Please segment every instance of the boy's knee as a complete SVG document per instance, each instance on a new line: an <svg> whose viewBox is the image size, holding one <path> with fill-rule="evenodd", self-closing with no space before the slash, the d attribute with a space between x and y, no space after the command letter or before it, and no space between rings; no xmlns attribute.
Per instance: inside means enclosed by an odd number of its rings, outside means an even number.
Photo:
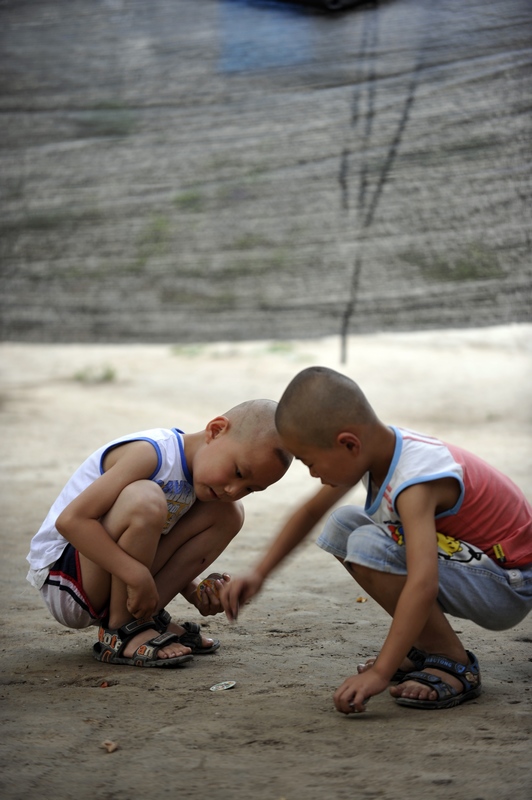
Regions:
<svg viewBox="0 0 532 800"><path fill-rule="evenodd" d="M227 511L226 522L228 532L234 536L240 531L244 524L245 516L244 505L239 501L230 504L226 508Z"/></svg>
<svg viewBox="0 0 532 800"><path fill-rule="evenodd" d="M354 562L345 560L343 563L346 568L349 572L356 580L360 582L365 580L372 579L376 572L376 570L370 568Z"/></svg>
<svg viewBox="0 0 532 800"><path fill-rule="evenodd" d="M126 506L131 519L138 525L144 526L154 524L162 530L167 514L167 508L165 496L161 488L154 481L144 480L130 484L122 491L120 499Z"/></svg>
<svg viewBox="0 0 532 800"><path fill-rule="evenodd" d="M211 504L211 509L215 515L211 523L217 531L231 539L238 534L243 525L245 517L244 506L240 501L229 503Z"/></svg>
<svg viewBox="0 0 532 800"><path fill-rule="evenodd" d="M331 528L339 528L348 535L360 527L374 524L373 520L365 513L364 509L358 506L350 505L346 505L338 508L333 511L325 523L324 529Z"/></svg>

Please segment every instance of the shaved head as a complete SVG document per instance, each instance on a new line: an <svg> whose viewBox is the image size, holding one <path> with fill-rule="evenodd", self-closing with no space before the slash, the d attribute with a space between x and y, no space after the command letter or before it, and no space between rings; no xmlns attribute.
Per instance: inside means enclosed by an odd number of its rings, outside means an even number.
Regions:
<svg viewBox="0 0 532 800"><path fill-rule="evenodd" d="M254 443L259 447L270 448L286 469L290 466L292 455L285 450L283 446L275 424L275 416L278 404L274 400L264 399L258 399L243 402L227 411L224 415L231 423L231 432L237 439Z"/></svg>
<svg viewBox="0 0 532 800"><path fill-rule="evenodd" d="M295 437L303 442L324 448L331 447L339 433L349 427L375 424L378 420L376 415L359 386L348 377L329 368L316 366L308 368L297 374L285 390L278 405L275 420L278 431L284 437Z"/></svg>

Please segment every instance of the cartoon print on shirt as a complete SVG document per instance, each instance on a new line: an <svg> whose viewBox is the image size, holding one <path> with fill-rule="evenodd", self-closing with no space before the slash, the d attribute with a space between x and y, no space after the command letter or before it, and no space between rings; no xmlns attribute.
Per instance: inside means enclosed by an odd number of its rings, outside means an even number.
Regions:
<svg viewBox="0 0 532 800"><path fill-rule="evenodd" d="M471 544L439 532L437 532L438 550L438 557L447 560L459 561L466 563L474 561L480 561L485 555L482 550ZM401 547L405 545L404 529L402 525L390 520L385 523L392 539Z"/></svg>
<svg viewBox="0 0 532 800"><path fill-rule="evenodd" d="M162 534L166 534L175 523L191 506L195 499L195 495L193 487L187 482L182 480L164 482L161 480L155 481L164 492L167 506L167 515Z"/></svg>
<svg viewBox="0 0 532 800"><path fill-rule="evenodd" d="M447 560L459 561L466 563L473 561L480 561L485 556L484 552L475 546L463 541L439 532L437 532L438 550L438 557Z"/></svg>
<svg viewBox="0 0 532 800"><path fill-rule="evenodd" d="M446 553L450 557L457 553L462 551L462 543L458 540L450 536L437 532L438 547Z"/></svg>
<svg viewBox="0 0 532 800"><path fill-rule="evenodd" d="M388 522L387 526L393 540L400 546L404 546L404 533L403 526L395 524Z"/></svg>

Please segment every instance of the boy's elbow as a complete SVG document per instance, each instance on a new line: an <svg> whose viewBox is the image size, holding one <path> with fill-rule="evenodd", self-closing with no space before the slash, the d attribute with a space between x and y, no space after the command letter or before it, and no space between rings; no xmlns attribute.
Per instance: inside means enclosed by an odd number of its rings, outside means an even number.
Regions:
<svg viewBox="0 0 532 800"><path fill-rule="evenodd" d="M68 539L69 537L69 531L73 530L74 524L74 516L67 507L57 518L55 524L57 531L63 536Z"/></svg>
<svg viewBox="0 0 532 800"><path fill-rule="evenodd" d="M437 574L434 576L419 576L414 580L410 580L411 589L418 597L423 599L423 602L430 606L436 601L439 593L439 583Z"/></svg>
<svg viewBox="0 0 532 800"><path fill-rule="evenodd" d="M439 592L439 583L437 577L434 580L426 581L422 583L421 589L423 596L427 603L427 605L431 605L436 602Z"/></svg>

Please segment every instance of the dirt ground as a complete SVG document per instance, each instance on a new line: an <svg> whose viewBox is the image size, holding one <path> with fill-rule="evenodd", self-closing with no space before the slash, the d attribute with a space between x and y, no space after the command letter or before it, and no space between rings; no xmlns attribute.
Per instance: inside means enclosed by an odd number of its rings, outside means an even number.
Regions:
<svg viewBox="0 0 532 800"><path fill-rule="evenodd" d="M386 693L372 699L366 714L347 718L334 711L331 694L362 658L377 652L387 629L387 617L372 601L356 603L361 591L341 568L309 541L272 578L262 594L232 626L223 617L210 618L205 627L223 641L220 651L173 671L104 666L91 657L94 631L72 632L54 622L25 578L29 541L70 472L96 447L120 434L160 425L198 430L211 418L242 399L263 396L278 398L289 379L301 368L316 362L339 368L336 339L303 342L218 344L177 349L162 345L63 345L3 344L0 350L2 386L0 420L3 445L2 472L2 774L0 789L4 798L113 799L211 796L221 800L317 800L337 798L528 800L532 789L531 748L531 619L512 630L496 634L455 619L466 645L477 654L483 671L484 694L476 700L450 711L417 711L398 707ZM530 417L532 326L351 337L346 373L359 380L382 417L389 422L408 425L469 447L506 472L532 497L532 426ZM215 565L236 575L252 564L293 506L316 487L304 469L296 464L276 487L246 500L247 520L242 532ZM181 620L199 618L183 601L173 601L169 610ZM224 679L237 681L232 690L212 694L208 688ZM101 747L106 739L119 744L111 754Z"/></svg>

